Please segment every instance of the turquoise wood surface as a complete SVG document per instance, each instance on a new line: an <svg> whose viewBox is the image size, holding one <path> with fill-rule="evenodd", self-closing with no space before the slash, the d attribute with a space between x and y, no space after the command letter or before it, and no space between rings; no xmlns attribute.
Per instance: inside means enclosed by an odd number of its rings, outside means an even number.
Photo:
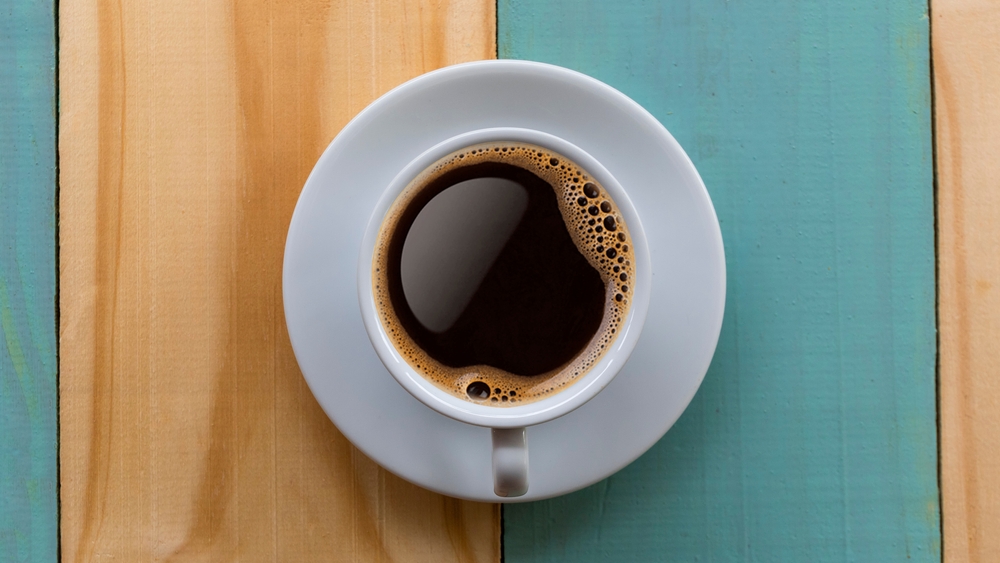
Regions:
<svg viewBox="0 0 1000 563"><path fill-rule="evenodd" d="M856 562L940 561L940 545L936 447L934 221L927 5L916 1L834 3L810 1L499 0L499 56L544 61L580 70L615 86L645 106L679 139L700 171L716 205L725 240L729 273L726 317L716 357L700 392L680 421L651 451L620 473L584 491L554 500L505 507L505 553L508 563L573 561Z"/></svg>
<svg viewBox="0 0 1000 563"><path fill-rule="evenodd" d="M55 212L56 175L55 104L55 19L51 0L14 0L0 5L0 333L3 339L0 345L0 562L56 562L58 553L57 472L56 249Z"/></svg>

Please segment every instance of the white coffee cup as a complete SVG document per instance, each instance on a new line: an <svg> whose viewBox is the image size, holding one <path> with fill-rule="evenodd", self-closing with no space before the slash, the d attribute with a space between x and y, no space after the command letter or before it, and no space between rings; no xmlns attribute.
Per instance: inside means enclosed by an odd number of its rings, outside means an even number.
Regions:
<svg viewBox="0 0 1000 563"><path fill-rule="evenodd" d="M606 387L624 365L639 339L649 305L652 276L648 245L639 217L625 190L600 163L580 148L558 137L539 131L520 128L490 128L463 133L439 143L418 156L399 172L383 193L371 215L361 245L357 276L358 297L365 328L377 355L393 377L415 398L439 413L459 421L492 429L494 492L499 497L522 496L528 489L528 452L526 427L543 423L562 416L580 407ZM635 261L634 287L631 306L611 347L590 369L562 391L539 400L515 406L499 407L465 400L443 390L421 375L392 344L376 310L372 273L375 245L386 214L396 199L413 179L444 156L471 145L497 141L507 141L533 144L560 153L586 170L611 196L629 229Z"/></svg>

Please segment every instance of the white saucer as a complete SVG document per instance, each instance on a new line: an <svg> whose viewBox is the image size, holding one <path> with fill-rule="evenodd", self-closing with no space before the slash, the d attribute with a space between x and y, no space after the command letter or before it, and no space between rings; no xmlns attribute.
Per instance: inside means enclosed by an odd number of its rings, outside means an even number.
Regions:
<svg viewBox="0 0 1000 563"><path fill-rule="evenodd" d="M356 289L358 254L366 223L382 192L402 168L425 149L462 132L493 127L520 127L545 131L572 142L595 157L619 180L638 210L649 241L653 271L652 295L646 325L630 360L609 386L591 401L560 419L529 428L529 492L513 502L537 500L571 492L610 476L645 452L670 428L690 402L708 369L722 324L725 292L725 266L721 233L708 193L690 160L670 134L650 114L625 95L590 77L559 67L531 62L503 60L460 64L414 78L375 101L344 128L319 159L302 192L289 229L284 260L283 287L286 322L298 363L318 402L338 428L360 450L394 474L426 488L455 497L488 502L506 501L493 495L490 429L467 425L438 414L405 392L379 361L363 327Z"/></svg>

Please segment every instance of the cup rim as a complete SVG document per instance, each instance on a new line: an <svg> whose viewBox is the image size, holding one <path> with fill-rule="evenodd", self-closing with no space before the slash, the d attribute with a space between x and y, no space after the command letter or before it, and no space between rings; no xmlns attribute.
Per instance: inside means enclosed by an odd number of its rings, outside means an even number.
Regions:
<svg viewBox="0 0 1000 563"><path fill-rule="evenodd" d="M647 239L637 212L625 190L610 172L584 150L559 137L537 130L513 127L495 127L470 131L453 136L431 147L412 160L397 174L381 195L366 226L360 249L357 274L357 290L362 319L369 339L380 360L396 381L413 397L439 413L464 423L493 428L513 428L539 424L562 416L585 404L607 386L624 365L639 339L648 311L652 273ZM450 153L475 144L504 141L531 143L562 154L585 169L610 193L629 228L636 263L633 302L613 345L589 371L559 393L533 402L515 406L498 407L466 401L441 389L415 371L392 344L378 317L372 285L372 267L375 243L386 214L393 202L413 179L436 161Z"/></svg>

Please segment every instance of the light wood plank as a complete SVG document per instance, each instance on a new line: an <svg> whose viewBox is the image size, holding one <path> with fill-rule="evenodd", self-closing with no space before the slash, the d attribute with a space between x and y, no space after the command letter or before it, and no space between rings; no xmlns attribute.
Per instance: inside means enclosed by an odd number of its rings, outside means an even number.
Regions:
<svg viewBox="0 0 1000 563"><path fill-rule="evenodd" d="M937 143L941 457L944 563L991 563L1000 560L1000 179L1000 3L993 0L933 0L932 5L933 56Z"/></svg>
<svg viewBox="0 0 1000 563"><path fill-rule="evenodd" d="M60 3L60 158L61 548L64 561L496 561L499 557L499 511L495 505L467 503L429 493L384 472L356 450L337 432L315 403L297 368L284 326L279 286L285 233L299 190L317 157L340 128L372 99L407 79L443 65L495 56L495 8L492 0L376 0L341 2L317 0L242 0L238 2L67 0Z"/></svg>
<svg viewBox="0 0 1000 563"><path fill-rule="evenodd" d="M55 561L58 551L57 412L56 377L56 251L55 228L56 161L55 122L55 39L54 2L47 0L14 0L3 3L0 14L0 562Z"/></svg>

